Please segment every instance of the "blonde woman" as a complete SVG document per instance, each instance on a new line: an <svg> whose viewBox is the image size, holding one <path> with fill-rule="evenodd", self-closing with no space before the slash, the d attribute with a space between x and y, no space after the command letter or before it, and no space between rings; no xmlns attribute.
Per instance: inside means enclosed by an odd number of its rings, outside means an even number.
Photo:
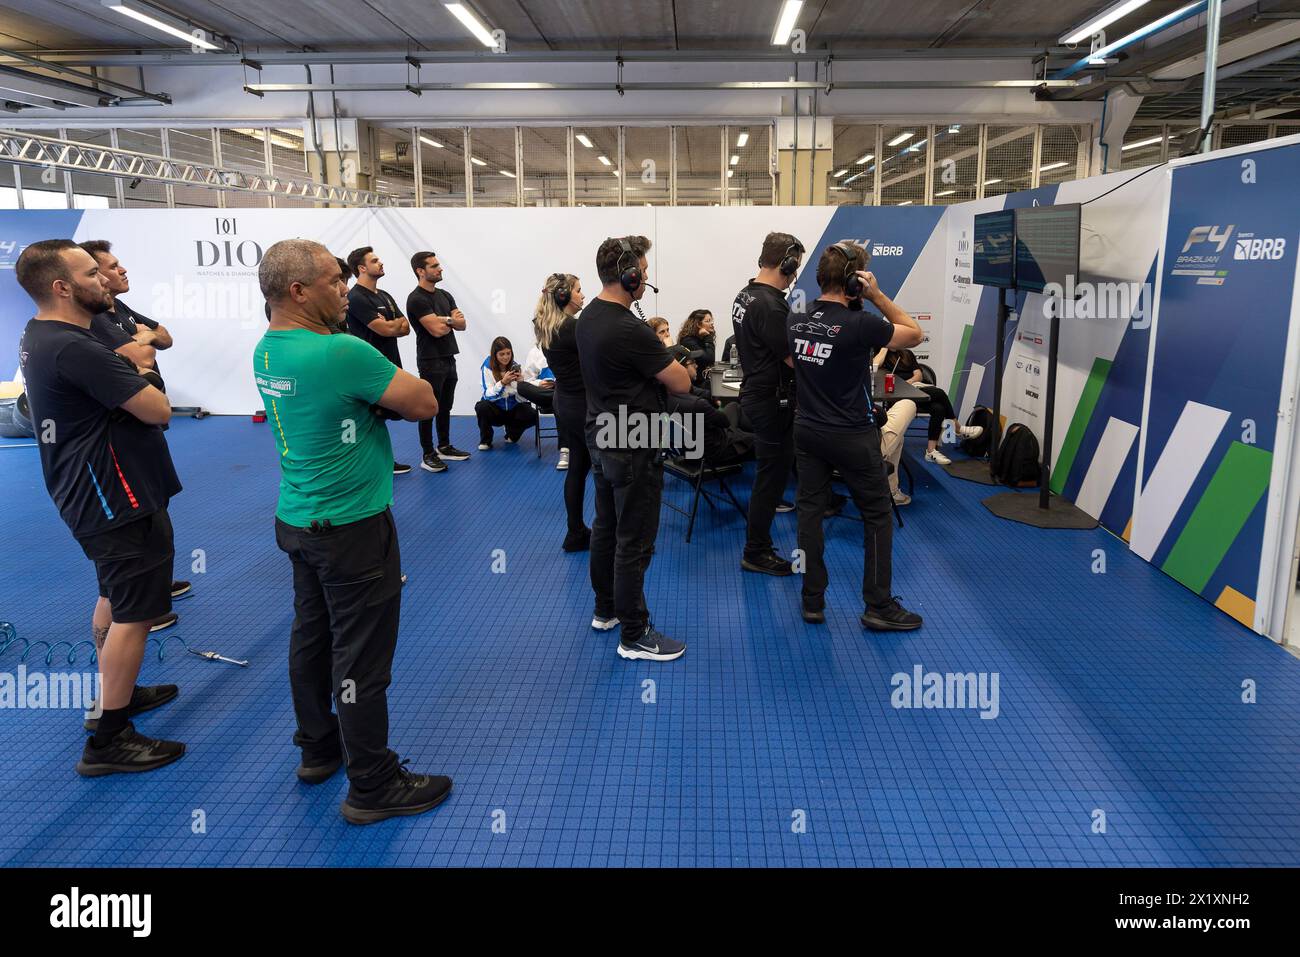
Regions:
<svg viewBox="0 0 1300 957"><path fill-rule="evenodd" d="M585 427L587 413L585 387L576 342L577 315L584 303L580 280L573 274L554 273L546 280L535 309L534 324L537 340L555 380L553 403L561 448L567 450L567 456L562 453L562 461L567 470L564 486L564 497L567 516L567 533L562 546L566 552L586 551L589 547L591 531L584 521L584 504L586 480L591 468L591 459L586 442Z"/></svg>

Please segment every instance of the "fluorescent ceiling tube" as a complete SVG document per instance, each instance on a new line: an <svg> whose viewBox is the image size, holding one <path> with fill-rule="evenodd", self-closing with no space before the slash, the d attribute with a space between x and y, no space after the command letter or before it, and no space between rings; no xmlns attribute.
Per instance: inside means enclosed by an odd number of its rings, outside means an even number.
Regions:
<svg viewBox="0 0 1300 957"><path fill-rule="evenodd" d="M905 201L898 204L897 205L901 206L905 206L912 205L912 200L907 200L909 201Z"/></svg>
<svg viewBox="0 0 1300 957"><path fill-rule="evenodd" d="M485 166L487 165L486 161L476 157L471 157L471 163L480 166Z"/></svg>
<svg viewBox="0 0 1300 957"><path fill-rule="evenodd" d="M1123 151L1158 144L1162 142L1164 138L1163 136L1156 136L1145 139L1128 143L1122 145L1121 150Z"/></svg>
<svg viewBox="0 0 1300 957"><path fill-rule="evenodd" d="M934 194L935 198L951 195L957 191L954 189L949 189Z"/></svg>
<svg viewBox="0 0 1300 957"><path fill-rule="evenodd" d="M197 46L205 50L226 50L226 45L212 42L208 39L209 32L196 25L151 6L139 0L101 0L101 5L191 45ZM196 36L196 29L201 35Z"/></svg>
<svg viewBox="0 0 1300 957"><path fill-rule="evenodd" d="M742 148L747 144L749 136L748 132L741 132L738 136L736 144L737 148Z"/></svg>
<svg viewBox="0 0 1300 957"><path fill-rule="evenodd" d="M1040 173L1049 171L1067 166L1067 162L1063 161L1051 163L1040 167Z"/></svg>
<svg viewBox="0 0 1300 957"><path fill-rule="evenodd" d="M1149 0L1121 0L1079 27L1061 36L1060 43L1067 45L1075 44L1088 39L1102 30L1107 26L1146 4Z"/></svg>
<svg viewBox="0 0 1300 957"><path fill-rule="evenodd" d="M1001 178L994 178L984 181L983 185L986 186L992 185L1002 182Z"/></svg>
<svg viewBox="0 0 1300 957"><path fill-rule="evenodd" d="M873 154L867 154L855 161L855 165L863 165L873 159Z"/></svg>
<svg viewBox="0 0 1300 957"><path fill-rule="evenodd" d="M425 136L421 135L419 138L420 142L436 148L444 148L444 144Z"/></svg>
<svg viewBox="0 0 1300 957"><path fill-rule="evenodd" d="M575 137L581 145L587 148L593 148L593 142L584 134L578 133Z"/></svg>
<svg viewBox="0 0 1300 957"><path fill-rule="evenodd" d="M500 170L501 175L508 177L513 179L516 178L516 174L512 172L505 170Z"/></svg>
<svg viewBox="0 0 1300 957"><path fill-rule="evenodd" d="M786 0L779 16L772 38L772 44L784 46L789 43L794 27L803 5L803 0Z"/></svg>
<svg viewBox="0 0 1300 957"><path fill-rule="evenodd" d="M838 171L834 173L834 177L838 179L844 176L848 173L848 169L846 168Z"/></svg>
<svg viewBox="0 0 1300 957"><path fill-rule="evenodd" d="M608 157L604 155L598 156L598 161L602 164L606 166L611 166L612 164Z"/></svg>
<svg viewBox="0 0 1300 957"><path fill-rule="evenodd" d="M888 141L887 145L892 147L902 144L915 135L916 134L912 131L901 133Z"/></svg>
<svg viewBox="0 0 1300 957"><path fill-rule="evenodd" d="M738 164L740 159L738 155L733 154L730 159L729 165L734 166Z"/></svg>
<svg viewBox="0 0 1300 957"><path fill-rule="evenodd" d="M444 3L445 8L477 39L484 45L490 48L496 48L497 44L491 32L475 13L462 3Z"/></svg>

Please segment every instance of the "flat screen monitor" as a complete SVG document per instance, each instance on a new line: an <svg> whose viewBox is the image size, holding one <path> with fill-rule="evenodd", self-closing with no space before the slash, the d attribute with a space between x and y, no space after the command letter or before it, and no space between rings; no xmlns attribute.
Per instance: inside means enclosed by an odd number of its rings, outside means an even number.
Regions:
<svg viewBox="0 0 1300 957"><path fill-rule="evenodd" d="M973 234L973 268L972 277L975 284L1005 288L1012 287L1014 279L1015 210L1002 210L975 215Z"/></svg>
<svg viewBox="0 0 1300 957"><path fill-rule="evenodd" d="M1025 207L1015 210L1015 276L1017 289L1041 293L1050 283L1065 287L1078 281L1081 216L1081 206L1077 204Z"/></svg>

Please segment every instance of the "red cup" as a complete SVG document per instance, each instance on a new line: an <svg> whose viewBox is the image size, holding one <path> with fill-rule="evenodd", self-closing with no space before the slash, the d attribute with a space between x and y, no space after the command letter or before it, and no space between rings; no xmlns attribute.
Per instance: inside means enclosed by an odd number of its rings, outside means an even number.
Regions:
<svg viewBox="0 0 1300 957"><path fill-rule="evenodd" d="M886 373L884 377L884 389L887 394L894 392L895 384L895 378L893 373Z"/></svg>

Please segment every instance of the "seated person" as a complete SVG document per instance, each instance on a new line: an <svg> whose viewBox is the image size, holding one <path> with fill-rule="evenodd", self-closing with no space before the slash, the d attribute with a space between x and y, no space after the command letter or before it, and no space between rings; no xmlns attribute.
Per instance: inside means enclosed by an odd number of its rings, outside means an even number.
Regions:
<svg viewBox="0 0 1300 957"><path fill-rule="evenodd" d="M647 324L650 326L665 348L671 348L672 344L668 321L662 317L658 316L654 316L646 320Z"/></svg>
<svg viewBox="0 0 1300 957"><path fill-rule="evenodd" d="M881 349L873 360L876 368L900 377L925 392L928 396L927 411L929 415L928 443L925 460L941 465L948 465L952 461L938 449L939 440L943 433L944 423L949 420L953 421L955 434L959 439L979 437L984 430L979 426L964 426L957 422L954 408L946 392L938 386L924 382L920 364L910 349L897 350Z"/></svg>
<svg viewBox="0 0 1300 957"><path fill-rule="evenodd" d="M715 364L715 332L713 316L708 309L695 309L688 317L681 327L678 334L678 344L700 354L697 365L697 371L693 376L693 380L697 385L706 380L710 369Z"/></svg>
<svg viewBox="0 0 1300 957"><path fill-rule="evenodd" d="M899 488L899 478L900 464L904 441L904 435L917 413L917 406L914 401L905 399L893 403L887 408L885 424L880 427L882 458L893 467L889 471L888 479L891 496L895 504L900 506L909 505L913 499Z"/></svg>
<svg viewBox="0 0 1300 957"><path fill-rule="evenodd" d="M685 417L697 413L703 416L703 461L710 466L721 466L741 462L752 456L753 434L739 427L739 403L729 403L720 410L693 388L690 394L668 394L667 412ZM670 349L674 358L690 371L689 350L678 344Z"/></svg>
<svg viewBox="0 0 1300 957"><path fill-rule="evenodd" d="M556 379L541 348L535 344L530 351L521 369L522 377L517 384L518 394L538 407L539 411L552 413L552 404Z"/></svg>
<svg viewBox="0 0 1300 957"><path fill-rule="evenodd" d="M505 427L507 445L515 443L528 428L537 426L538 415L535 407L517 398L518 384L522 378L521 368L514 360L511 342L506 337L497 337L492 341L490 354L484 361L481 368L483 396L475 407L480 433L479 451L492 449L494 427Z"/></svg>

